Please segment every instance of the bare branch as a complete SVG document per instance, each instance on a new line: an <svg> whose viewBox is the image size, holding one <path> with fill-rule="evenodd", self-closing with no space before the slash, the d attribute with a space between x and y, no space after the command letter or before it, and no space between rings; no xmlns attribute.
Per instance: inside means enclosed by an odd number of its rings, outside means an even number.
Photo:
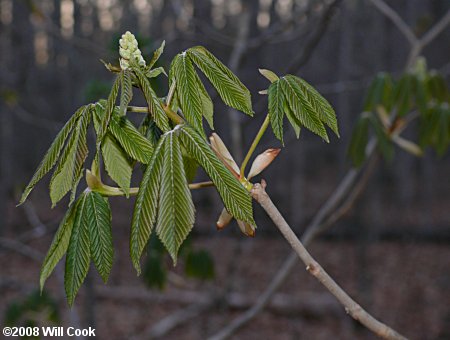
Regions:
<svg viewBox="0 0 450 340"><path fill-rule="evenodd" d="M308 272L312 275L330 291L339 301L344 306L347 313L377 335L383 338L395 340L406 338L398 333L390 327L379 321L367 312L346 293L329 275L309 253L297 237L271 200L265 190L265 182L255 184L252 190L252 196L261 206L266 212L305 265Z"/></svg>
<svg viewBox="0 0 450 340"><path fill-rule="evenodd" d="M434 40L450 23L450 9L440 20L440 21L433 26L412 48L409 54L407 63L407 67L411 67L424 48Z"/></svg>
<svg viewBox="0 0 450 340"><path fill-rule="evenodd" d="M310 38L307 42L301 54L291 62L285 73L296 73L298 69L306 63L309 59L318 44L324 35L338 6L343 0L335 0L325 9L316 29L312 34Z"/></svg>
<svg viewBox="0 0 450 340"><path fill-rule="evenodd" d="M439 22L434 25L420 40L420 42L422 46L422 48L427 45L437 37L450 23L450 10L448 10L445 15L441 18Z"/></svg>
<svg viewBox="0 0 450 340"><path fill-rule="evenodd" d="M417 44L418 40L416 36L410 28L400 16L389 6L385 2L381 0L370 0L371 3L383 14L393 22L405 37L412 46Z"/></svg>
<svg viewBox="0 0 450 340"><path fill-rule="evenodd" d="M185 323L200 315L208 310L214 305L215 299L211 298L209 302L199 302L192 304L187 307L183 309L179 309L172 314L164 318L155 324L150 327L140 334L130 339L154 339L163 337L163 336L180 325Z"/></svg>
<svg viewBox="0 0 450 340"><path fill-rule="evenodd" d="M214 339L224 339L229 337L239 329L250 321L269 304L273 296L290 274L298 260L298 258L295 252L291 253L274 276L272 280L253 306L240 316L233 321L211 338ZM326 218L336 210L337 210L339 205L350 190L354 187L361 170L361 169L352 168L346 174L337 187L318 211L311 221L302 237L302 242L306 245L310 244L317 235L332 224L325 222ZM366 150L367 158L371 158L375 151L376 143L372 138Z"/></svg>

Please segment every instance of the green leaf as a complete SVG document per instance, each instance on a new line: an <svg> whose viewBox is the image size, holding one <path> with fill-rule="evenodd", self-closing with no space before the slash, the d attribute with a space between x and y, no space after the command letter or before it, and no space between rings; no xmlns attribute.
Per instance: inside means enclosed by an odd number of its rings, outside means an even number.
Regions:
<svg viewBox="0 0 450 340"><path fill-rule="evenodd" d="M436 99L439 103L447 101L450 101L450 96L445 79L438 73L434 71L435 72L430 72L428 76L425 81L428 94L429 97Z"/></svg>
<svg viewBox="0 0 450 340"><path fill-rule="evenodd" d="M204 169L214 183L223 201L225 206L230 213L238 219L242 220L251 224L255 224L253 217L251 196L216 156L209 146L195 130L191 127L185 125L180 128L180 138L189 155L197 161Z"/></svg>
<svg viewBox="0 0 450 340"><path fill-rule="evenodd" d="M281 78L280 80L283 92L287 102L294 115L300 122L304 126L321 137L327 142L330 142L324 126L319 118L319 114L304 98L304 94L294 77L289 75Z"/></svg>
<svg viewBox="0 0 450 340"><path fill-rule="evenodd" d="M185 272L188 277L192 277L197 278L203 280L209 280L213 279L215 275L213 258L211 256L207 251L203 250L197 251L190 251L187 255L185 265Z"/></svg>
<svg viewBox="0 0 450 340"><path fill-rule="evenodd" d="M284 104L284 113L285 113L288 120L293 128L297 139L299 139L301 131L301 127L302 125L298 119L297 119L292 111L289 107L286 101Z"/></svg>
<svg viewBox="0 0 450 340"><path fill-rule="evenodd" d="M163 74L167 76L167 74L164 68L162 67L157 67L159 68L152 69L145 73L145 75L149 78L154 78L160 75L161 74Z"/></svg>
<svg viewBox="0 0 450 340"><path fill-rule="evenodd" d="M91 192L86 195L86 210L85 223L87 224L89 232L90 252L92 259L96 267L104 282L107 282L112 266L114 254L114 250L111 227L111 210L107 199L103 197L98 193L94 192Z"/></svg>
<svg viewBox="0 0 450 340"><path fill-rule="evenodd" d="M163 41L160 47L156 50L155 51L152 58L148 64L147 68L150 69L151 69L158 60L162 54L164 50L165 45L165 41Z"/></svg>
<svg viewBox="0 0 450 340"><path fill-rule="evenodd" d="M268 91L268 112L272 129L275 135L281 142L284 146L283 135L283 126L284 112L284 108L286 101L284 96L282 92L280 81L277 80L271 84Z"/></svg>
<svg viewBox="0 0 450 340"><path fill-rule="evenodd" d="M85 111L85 105L75 112L58 134L48 150L29 183L24 190L24 191L19 202L19 205L23 204L32 190L39 180L51 170L58 160L60 154L64 147L65 142L68 137L71 133L74 127L77 123L79 118Z"/></svg>
<svg viewBox="0 0 450 340"><path fill-rule="evenodd" d="M162 256L158 254L150 254L146 260L143 271L143 279L147 286L151 288L156 288L161 290L165 287L167 280L167 271L164 265L164 260Z"/></svg>
<svg viewBox="0 0 450 340"><path fill-rule="evenodd" d="M357 122L353 130L348 152L354 166L359 167L363 164L366 158L365 150L368 142L369 122L369 113L363 113Z"/></svg>
<svg viewBox="0 0 450 340"><path fill-rule="evenodd" d="M129 156L138 161L144 164L148 163L153 152L153 146L148 139L141 135L134 125L125 117L121 116L117 114L113 114L110 125L110 129L111 133L116 139Z"/></svg>
<svg viewBox="0 0 450 340"><path fill-rule="evenodd" d="M447 102L434 107L424 114L421 115L419 127L420 131L419 140L422 147L429 145L435 149L439 156L443 156L450 145L450 110Z"/></svg>
<svg viewBox="0 0 450 340"><path fill-rule="evenodd" d="M266 69L259 69L260 74L262 75L272 83L276 83L275 82L280 79L279 78L273 71Z"/></svg>
<svg viewBox="0 0 450 340"><path fill-rule="evenodd" d="M110 121L109 130L111 134L129 156L134 159L144 164L147 164L153 152L153 145L146 137L142 135L136 127L125 117L119 115L117 108L113 113ZM104 114L104 106L102 102L98 102L95 106L95 115L94 124L97 128L97 121L101 121L102 117Z"/></svg>
<svg viewBox="0 0 450 340"><path fill-rule="evenodd" d="M76 213L66 257L65 276L65 288L68 304L72 306L78 291L86 276L89 268L91 252L90 254L89 227L88 221L86 217L88 213L87 209L88 192L84 192L80 197L77 206Z"/></svg>
<svg viewBox="0 0 450 340"><path fill-rule="evenodd" d="M393 82L391 77L388 73L380 72L375 78L372 82L368 90L364 105L364 111L371 111L376 110L377 106L381 105L385 107L387 111L390 111L392 106Z"/></svg>
<svg viewBox="0 0 450 340"><path fill-rule="evenodd" d="M54 237L51 245L47 253L42 265L40 273L40 289L42 293L46 279L50 276L54 269L57 264L61 259L66 252L68 247L76 214L78 207L78 203L77 203L69 208L60 224L59 228Z"/></svg>
<svg viewBox="0 0 450 340"><path fill-rule="evenodd" d="M213 115L214 109L212 100L209 95L199 77L195 72L196 82L197 80L197 86L202 104L202 112L211 130L214 130L214 124Z"/></svg>
<svg viewBox="0 0 450 340"><path fill-rule="evenodd" d="M83 113L77 124L77 125L68 142L63 154L53 175L50 184L50 195L53 207L62 199L69 190L75 190L82 172L84 163L88 154L87 140L86 142L87 130L91 118L89 106L85 106Z"/></svg>
<svg viewBox="0 0 450 340"><path fill-rule="evenodd" d="M404 116L408 111L412 109L412 100L414 76L412 74L406 73L401 78L396 85L394 91L394 102L397 108L397 114L400 116Z"/></svg>
<svg viewBox="0 0 450 340"><path fill-rule="evenodd" d="M167 133L163 147L164 161L162 166L158 215L156 225L156 232L171 256L175 265L177 261L177 254L180 246L192 229L195 219L195 211L191 195L184 170L181 148L177 135L177 129Z"/></svg>
<svg viewBox="0 0 450 340"><path fill-rule="evenodd" d="M101 148L106 171L113 181L118 184L121 189L122 189L128 198L129 192L131 177L132 175L133 165L125 151L123 149L109 132L105 137Z"/></svg>
<svg viewBox="0 0 450 340"><path fill-rule="evenodd" d="M385 160L390 161L393 159L394 154L394 150L393 145L383 126L377 117L370 115L369 120L371 124L374 129L377 140L377 145Z"/></svg>
<svg viewBox="0 0 450 340"><path fill-rule="evenodd" d="M216 89L224 103L253 117L253 113L250 92L234 74L222 63L213 55L202 46L199 46L188 49L186 53L188 54L191 59L210 81Z"/></svg>
<svg viewBox="0 0 450 340"><path fill-rule="evenodd" d="M116 77L113 86L107 100L105 108L105 112L103 116L101 121L100 128L97 138L97 149L99 149L104 137L106 134L110 119L113 112L118 94L121 81L120 75Z"/></svg>
<svg viewBox="0 0 450 340"><path fill-rule="evenodd" d="M184 168L186 175L186 176L188 183L190 183L194 180L197 173L198 167L198 163L192 158L183 152L183 160Z"/></svg>
<svg viewBox="0 0 450 340"><path fill-rule="evenodd" d="M130 240L130 253L133 264L139 275L141 271L140 266L140 258L143 250L148 241L154 224L155 224L157 211L159 190L161 182L160 178L161 176L162 164L164 160L163 144L168 135L163 135L160 139L158 144L155 149L153 154L143 176L135 203L132 221Z"/></svg>
<svg viewBox="0 0 450 340"><path fill-rule="evenodd" d="M336 116L334 110L327 100L313 87L303 79L293 76L286 76L291 78L296 82L303 94L303 105L308 108L312 108L319 115L319 119L326 125L339 137L338 126Z"/></svg>
<svg viewBox="0 0 450 340"><path fill-rule="evenodd" d="M121 88L120 107L119 113L123 116L126 115L127 109L128 106L132 99L133 95L132 86L131 71L129 70L125 70L120 73Z"/></svg>
<svg viewBox="0 0 450 340"><path fill-rule="evenodd" d="M162 131L166 132L170 130L168 118L165 112L159 99L156 94L152 88L148 79L139 67L133 67L133 70L138 78L139 84L143 92L145 98L147 102L149 110L152 115L152 117L157 125Z"/></svg>
<svg viewBox="0 0 450 340"><path fill-rule="evenodd" d="M171 64L170 74L171 72L171 79L176 78L176 92L180 107L188 123L196 129L200 133L204 135L202 120L202 101L199 94L200 90L196 88L197 81L195 75L196 75L194 67L185 52L176 56Z"/></svg>
<svg viewBox="0 0 450 340"><path fill-rule="evenodd" d="M426 86L422 78L415 76L413 82L413 86L415 98L415 101L419 109L422 113L426 112L428 104L430 98L429 98L426 90Z"/></svg>

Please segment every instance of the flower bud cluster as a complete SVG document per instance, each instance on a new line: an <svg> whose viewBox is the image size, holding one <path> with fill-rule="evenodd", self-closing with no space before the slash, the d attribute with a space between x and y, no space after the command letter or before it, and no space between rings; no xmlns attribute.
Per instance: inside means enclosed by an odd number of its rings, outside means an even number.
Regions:
<svg viewBox="0 0 450 340"><path fill-rule="evenodd" d="M135 37L131 32L127 31L125 34L123 34L119 42L120 65L122 70L128 69L130 65L129 64L130 60L134 60L141 66L145 66L146 64L144 59L139 48L138 47L138 43Z"/></svg>

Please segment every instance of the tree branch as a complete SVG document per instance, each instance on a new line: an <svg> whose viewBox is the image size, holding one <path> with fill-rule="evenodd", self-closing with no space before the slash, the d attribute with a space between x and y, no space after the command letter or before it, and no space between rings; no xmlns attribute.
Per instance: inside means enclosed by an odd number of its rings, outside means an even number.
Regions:
<svg viewBox="0 0 450 340"><path fill-rule="evenodd" d="M416 36L410 28L400 16L389 6L385 2L381 0L370 0L371 3L383 14L394 23L394 25L398 28L408 41L412 47L417 44L418 40Z"/></svg>
<svg viewBox="0 0 450 340"><path fill-rule="evenodd" d="M324 11L324 13L319 21L317 29L313 32L310 38L307 42L301 54L291 62L285 73L296 73L300 67L304 65L310 58L313 52L320 41L324 35L338 6L343 0L334 0Z"/></svg>
<svg viewBox="0 0 450 340"><path fill-rule="evenodd" d="M269 304L273 296L289 275L297 262L298 258L295 252L292 252L283 263L278 271L274 276L272 280L253 306L240 316L233 321L211 338L216 340L228 338L240 328L250 321ZM332 214L338 207L349 191L354 187L362 168L352 168L347 173L331 195L321 207L315 215L310 223L307 227L302 237L302 242L306 245L310 244L315 237L321 232L331 225L331 223L325 222L326 218ZM376 146L376 141L372 138L367 145L366 152L367 158L371 158L375 152Z"/></svg>
<svg viewBox="0 0 450 340"><path fill-rule="evenodd" d="M263 180L261 184L258 183L254 185L251 193L253 197L261 206L266 212L305 265L308 272L312 275L330 291L339 301L345 308L346 312L352 316L356 320L380 337L387 339L397 340L406 338L388 326L379 321L367 312L346 293L329 275L309 253L297 237L271 200L265 190L265 183Z"/></svg>

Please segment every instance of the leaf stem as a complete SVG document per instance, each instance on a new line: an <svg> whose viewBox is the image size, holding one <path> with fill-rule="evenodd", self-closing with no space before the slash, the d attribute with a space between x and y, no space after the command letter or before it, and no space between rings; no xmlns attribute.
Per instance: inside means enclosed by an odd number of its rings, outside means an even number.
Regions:
<svg viewBox="0 0 450 340"><path fill-rule="evenodd" d="M127 109L128 112L146 113L149 113L149 111L148 107L132 106L128 106Z"/></svg>
<svg viewBox="0 0 450 340"><path fill-rule="evenodd" d="M99 193L103 195L103 196L114 197L121 196L125 196L125 192L120 188L116 187L114 187L104 184L102 184L102 185L91 188L91 190ZM205 182L201 182L189 184L189 189L194 190L214 186L214 183L211 181L207 181ZM139 187L131 187L129 190L129 196L133 196L137 195L139 191Z"/></svg>
<svg viewBox="0 0 450 340"><path fill-rule="evenodd" d="M175 92L176 84L176 80L174 80L169 89L168 96L167 94L166 101L166 105L169 106L170 106L173 96Z"/></svg>
<svg viewBox="0 0 450 340"><path fill-rule="evenodd" d="M252 155L260 141L266 130L269 125L270 121L269 115L267 115L258 132L248 151L240 168L240 179L244 179L244 177L245 169Z"/></svg>

